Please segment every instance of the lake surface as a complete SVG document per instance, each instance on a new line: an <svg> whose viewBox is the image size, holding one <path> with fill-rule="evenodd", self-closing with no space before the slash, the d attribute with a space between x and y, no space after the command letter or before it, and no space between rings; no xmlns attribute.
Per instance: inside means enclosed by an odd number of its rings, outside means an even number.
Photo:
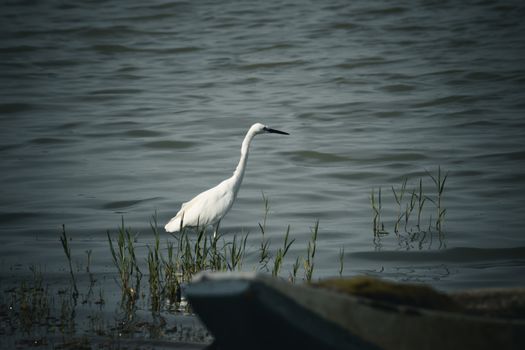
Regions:
<svg viewBox="0 0 525 350"><path fill-rule="evenodd" d="M220 226L226 238L250 232L248 261L256 262L264 207L261 192L270 200L267 231L273 247L280 245L288 224L293 242L287 267L299 256L304 257L313 225L319 220L315 277L336 275L339 268L339 254L344 247L344 274L368 273L400 280L425 281L443 289L522 285L525 268L524 208L525 172L525 4L521 1L376 1L217 1L157 1L3 2L0 8L0 199L0 257L2 274L11 274L13 266L37 264L50 271L63 270L65 259L58 238L63 223L71 236L73 253L82 258L84 250L92 250L93 270L104 271L112 267L105 231L117 229L122 215L144 245L153 239L148 224L155 211L161 227L178 211L181 203L230 176L238 162L242 140L250 125L258 121L292 135L260 135L254 140L240 196ZM440 236L434 232L406 243L415 221L397 238L393 229L398 213L391 187L399 189L406 177L407 187L403 207L422 177L425 194L436 201L435 185L427 172L437 177L439 166L447 177L441 205L446 211ZM382 219L389 234L374 242L370 194L382 188ZM422 214L425 227L432 224L438 215L429 199Z"/></svg>

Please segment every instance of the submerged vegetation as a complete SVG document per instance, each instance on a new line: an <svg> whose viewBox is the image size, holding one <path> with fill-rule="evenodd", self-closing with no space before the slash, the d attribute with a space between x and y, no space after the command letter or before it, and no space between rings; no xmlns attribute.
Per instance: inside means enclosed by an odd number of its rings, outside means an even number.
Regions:
<svg viewBox="0 0 525 350"><path fill-rule="evenodd" d="M183 297L183 288L200 271L237 271L244 268L246 254L256 254L258 263L247 269L270 273L274 276L280 276L285 259L296 240L290 237L290 226L287 227L282 244L272 253L271 248L271 240L265 236L270 203L263 193L264 211L263 222L258 224L261 232L259 247L256 251L249 251L247 245L249 233L239 235L235 234L228 239L222 234L212 235L207 232L205 226L192 229L183 229L172 237L174 241L166 240L165 247L161 247L161 241L155 214L150 222L153 235L152 246L148 245L145 264L147 268L147 281L143 281L144 277L140 267L141 263L137 261L136 248L136 240L123 221L115 237L107 233L109 246L118 275L118 284L121 290L122 305L132 309L140 296L149 296L148 303L151 311L157 313L164 311L186 311L188 306ZM297 256L287 277L291 282L295 282L301 265L304 270L304 281L312 280L314 272L314 261L319 225L318 220L312 229L311 237L307 244L305 257ZM146 290L140 290L144 283ZM342 261L340 271L342 274Z"/></svg>
<svg viewBox="0 0 525 350"><path fill-rule="evenodd" d="M123 305L127 305L131 309L134 305L137 297L137 293L140 289L140 284L142 277L142 273L139 268L135 252L134 239L129 229L125 228L124 218L122 221L120 228L119 226L116 242L116 249L109 232L107 232L109 247L114 264L117 270L118 277L117 282L121 288L122 294L121 300Z"/></svg>
<svg viewBox="0 0 525 350"><path fill-rule="evenodd" d="M103 337L110 343L102 346L112 347L126 334L143 334L145 338L157 338L171 334L172 339L185 330L165 320L168 315L185 315L192 311L184 296L184 286L191 281L194 275L202 271L234 271L246 269L270 273L275 276L286 276L283 267L291 247L297 240L290 235L290 225L286 230L282 243L273 245L266 234L266 222L269 210L268 199L263 196L265 204L264 220L259 226L261 230L261 243L255 246L247 246L249 234L235 234L229 237L219 233L215 236L208 233L205 228L187 229L171 237L167 235L163 245L155 214L150 223L152 236L146 244L139 242L138 235L126 226L123 218L116 232L107 232L108 251L113 263L110 275L120 290L118 298L104 293L105 284L106 276L95 276L91 270L92 259L91 250L86 251L86 268L80 268L79 257L71 246L71 238L63 225L60 238L68 269L69 285L61 289L51 288L39 269L31 266L32 276L30 282L24 281L0 293L0 324L11 325L5 334L12 336L21 331L23 338L16 343L0 343L8 347L30 345L66 348L90 348L90 343L86 338L78 337L79 331ZM304 280L309 281L313 278L316 246L319 224L318 220L312 229L312 234L307 246L305 257L296 256L287 278L292 282L297 281L300 268L304 268ZM197 336L181 335L183 341L209 342L211 338L202 327L197 329ZM116 301L115 324L109 322L105 308L108 299ZM247 254L257 257L253 266L245 267ZM49 336L60 335L59 339L50 343ZM150 313L148 317L141 316L145 311Z"/></svg>
<svg viewBox="0 0 525 350"><path fill-rule="evenodd" d="M390 222L399 246L411 249L416 244L420 250L426 245L431 247L436 236L440 247L445 246L444 225L446 210L443 206L443 197L448 173L444 174L439 166L436 175L426 171L426 178L432 182L430 188L424 187L424 178L419 178L417 184L412 187L407 187L408 178L405 178L399 188L391 187L393 198L393 217ZM377 191L372 189L370 198L373 215L372 228L376 248L380 248L382 244L382 238L390 233L386 228L384 218L383 197L381 187Z"/></svg>

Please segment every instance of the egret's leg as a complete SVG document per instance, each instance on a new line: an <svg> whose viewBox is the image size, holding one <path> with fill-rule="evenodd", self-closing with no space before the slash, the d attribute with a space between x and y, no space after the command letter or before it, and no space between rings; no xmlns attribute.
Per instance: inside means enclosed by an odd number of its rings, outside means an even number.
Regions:
<svg viewBox="0 0 525 350"><path fill-rule="evenodd" d="M219 220L216 225L215 228L215 229L213 237L215 239L218 233L219 226L220 224L220 220Z"/></svg>

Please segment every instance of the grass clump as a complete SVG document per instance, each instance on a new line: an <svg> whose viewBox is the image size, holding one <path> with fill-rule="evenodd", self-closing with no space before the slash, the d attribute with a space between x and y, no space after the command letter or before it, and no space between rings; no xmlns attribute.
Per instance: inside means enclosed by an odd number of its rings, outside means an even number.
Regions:
<svg viewBox="0 0 525 350"><path fill-rule="evenodd" d="M270 259L270 255L269 248L270 240L265 238L266 226L268 215L270 210L269 201L267 197L262 192L262 196L264 205L264 211L263 224L259 223L258 225L260 229L261 233L261 238L259 252L259 262L260 268L268 270L267 266Z"/></svg>
<svg viewBox="0 0 525 350"><path fill-rule="evenodd" d="M254 269L270 272L274 276L279 276L295 239L290 237L290 225L286 230L282 244L272 253L270 239L266 238L266 226L270 205L263 193L264 209L264 219L259 225L261 232L261 239L255 252L249 251L250 246L248 244L249 234L235 234L228 240L220 233L212 235L207 232L205 227L198 227L191 229L182 228L178 234L172 235L174 241L166 240L166 245L162 248L160 235L155 214L150 224L153 235L152 243L147 245L146 264L149 303L152 312L159 313L165 306L169 309L179 309L183 302L181 295L183 286L191 281L194 275L202 271L232 271L244 269L246 254L256 253L258 264ZM135 239L122 220L116 239L108 231L108 241L111 254L118 273L118 283L121 288L123 301L133 307L139 296L139 289L143 275L141 271L135 250ZM295 283L300 266L304 267L304 279L308 281L312 280L314 269L314 261L319 225L319 220L312 229L312 235L307 245L306 258L296 257L288 278Z"/></svg>
<svg viewBox="0 0 525 350"><path fill-rule="evenodd" d="M134 239L131 234L130 230L125 228L124 218L122 218L121 226L119 228L115 246L109 232L107 234L110 250L113 260L118 272L118 282L122 291L122 299L125 304L134 304L140 289L140 282L142 277L142 273L139 268L137 261L135 252Z"/></svg>
<svg viewBox="0 0 525 350"><path fill-rule="evenodd" d="M244 238L240 237L238 242L237 239L238 235L234 235L233 239L231 243L226 245L227 249L227 253L225 261L226 261L227 270L231 271L240 270L242 267L243 262L246 251L246 246L248 235L247 233Z"/></svg>
<svg viewBox="0 0 525 350"><path fill-rule="evenodd" d="M290 226L291 225L288 225L284 240L283 247L278 249L276 253L276 255L274 259L274 265L272 271L272 276L278 276L283 262L286 255L291 245L294 243L295 239L289 240Z"/></svg>
<svg viewBox="0 0 525 350"><path fill-rule="evenodd" d="M316 245L319 226L319 221L317 220L312 230L312 235L310 241L308 242L307 253L307 258L303 261L305 276L305 280L309 282L312 280L314 268L314 259L316 251Z"/></svg>
<svg viewBox="0 0 525 350"><path fill-rule="evenodd" d="M154 241L153 248L148 246L147 264L149 273L148 278L150 294L151 306L153 312L159 312L161 308L162 289L161 282L161 276L163 269L163 264L161 260L160 247L160 242L159 233L157 227L157 223L156 216L154 216L154 223L151 223L151 227L154 235Z"/></svg>
<svg viewBox="0 0 525 350"><path fill-rule="evenodd" d="M373 188L370 196L373 213L373 228L374 236L378 236L382 234L389 234L385 229L384 224L381 218L382 212L382 203L381 186L378 190L377 198Z"/></svg>
<svg viewBox="0 0 525 350"><path fill-rule="evenodd" d="M50 299L48 289L43 283L42 271L31 265L30 270L32 274L32 280L21 282L19 288L12 289L12 300L11 305L16 307L11 309L18 314L19 325L26 333L30 333L32 329L36 326L45 324L50 315Z"/></svg>
<svg viewBox="0 0 525 350"><path fill-rule="evenodd" d="M79 293L78 290L75 276L73 271L71 255L71 250L69 246L69 240L66 233L65 226L66 225L62 225L62 234L60 238L61 243L65 254L67 258L69 267L72 284L74 291L74 296L77 297Z"/></svg>
<svg viewBox="0 0 525 350"><path fill-rule="evenodd" d="M93 272L93 253L89 248L80 257L82 262L76 261L71 238L63 225L60 237L61 246L67 261L68 285L64 288L49 288L45 285L40 271L32 267L33 279L4 292L8 300L0 298L0 322L3 313L11 326L9 337L24 331L34 345L39 338L47 341L47 334L61 333L61 339L67 343L82 331L117 341L121 337L151 330L149 336L153 338L172 333L183 332L182 328L167 325L167 313L184 313L190 310L183 293L184 285L191 281L194 275L202 271L260 270L270 273L274 276L289 276L289 281L312 280L319 227L320 222L316 222L303 256L290 257L293 245L297 242L292 236L290 225L286 228L283 239L274 246L270 242L266 226L270 207L268 199L263 195L265 212L264 219L259 226L261 230L260 242L246 233L226 235L219 233L212 235L203 227L184 229L176 235L163 237L158 228L156 214L150 222L151 234L145 244L139 241L137 233L126 227L123 217L116 231L107 231L107 246L113 263L109 272L119 287L116 297L117 308L113 322L107 322L105 309L112 300L112 294L105 296L98 281L101 277ZM145 322L144 308L152 313ZM104 290L113 289L104 283ZM246 266L248 258L254 265ZM82 317L87 318L88 324L82 322ZM300 274L304 268L304 277Z"/></svg>
<svg viewBox="0 0 525 350"><path fill-rule="evenodd" d="M406 177L399 188L392 187L394 214L392 221L392 227L399 244L409 249L416 243L421 250L426 242L430 248L434 236L437 235L440 243L440 247L445 245L444 238L445 238L443 226L445 220L446 210L443 206L443 199L445 188L445 184L449 173L443 174L440 166L438 167L437 174L434 175L427 171L427 177L432 181L433 187L428 190L423 185L423 178L420 178L416 186L411 188L407 185L409 180ZM383 219L383 201L381 188L379 188L376 195L375 189L372 189L370 198L373 215L372 224L372 229L374 236L374 243L376 248L381 247L381 241L382 237L391 233L385 227ZM428 221L428 225L423 226L423 220ZM431 203L433 207L428 207L427 203Z"/></svg>

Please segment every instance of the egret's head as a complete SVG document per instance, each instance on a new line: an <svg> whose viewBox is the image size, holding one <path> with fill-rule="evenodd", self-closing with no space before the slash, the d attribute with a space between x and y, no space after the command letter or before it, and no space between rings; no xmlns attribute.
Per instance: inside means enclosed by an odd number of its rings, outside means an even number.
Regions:
<svg viewBox="0 0 525 350"><path fill-rule="evenodd" d="M289 133L285 132L270 128L267 126L260 123L255 123L257 124L252 125L251 129L254 133L258 134L265 133L274 133L286 135L289 135Z"/></svg>

